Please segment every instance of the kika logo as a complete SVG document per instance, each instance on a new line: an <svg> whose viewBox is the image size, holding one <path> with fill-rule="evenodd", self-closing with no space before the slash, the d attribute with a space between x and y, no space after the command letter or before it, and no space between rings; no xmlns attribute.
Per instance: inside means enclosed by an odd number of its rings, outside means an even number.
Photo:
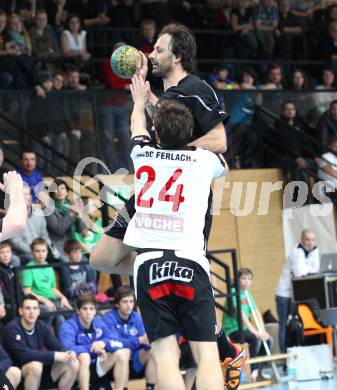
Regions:
<svg viewBox="0 0 337 390"><path fill-rule="evenodd" d="M169 279L179 281L189 282L192 280L194 271L191 268L178 266L178 263L173 261L165 261L161 267L158 263L153 263L150 268L150 282L151 284L163 281Z"/></svg>

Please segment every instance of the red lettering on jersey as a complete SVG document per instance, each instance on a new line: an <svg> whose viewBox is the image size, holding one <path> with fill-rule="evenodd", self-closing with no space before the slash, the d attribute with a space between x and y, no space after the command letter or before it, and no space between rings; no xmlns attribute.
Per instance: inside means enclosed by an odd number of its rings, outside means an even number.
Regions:
<svg viewBox="0 0 337 390"><path fill-rule="evenodd" d="M162 201L169 202L173 202L172 209L172 211L176 212L180 209L179 208L180 203L184 202L185 198L181 195L184 187L183 184L181 184L177 185L175 193L173 195L167 194L167 193L175 182L180 177L182 173L182 169L177 169L165 184L161 191L160 191L158 199Z"/></svg>
<svg viewBox="0 0 337 390"><path fill-rule="evenodd" d="M152 185L155 179L155 172L153 168L149 166L142 166L137 170L136 175L137 179L141 179L140 178L143 172L147 174L147 181L144 185L137 197L137 206L147 208L151 208L153 204L154 199L152 197L147 200L142 199L142 197L145 193Z"/></svg>
<svg viewBox="0 0 337 390"><path fill-rule="evenodd" d="M169 194L167 193L182 174L182 169L176 169L173 174L168 180L160 191L158 196L158 200L173 203L172 208L173 213L179 210L180 203L184 202L185 199L182 195L184 184L178 184L174 194ZM143 187L138 194L136 204L140 207L147 208L151 208L155 199L152 197L146 200L142 199L143 196L147 190L151 187L155 180L156 174L153 168L149 166L142 166L137 170L136 174L136 178L140 179L142 174L145 173L147 174L147 180Z"/></svg>

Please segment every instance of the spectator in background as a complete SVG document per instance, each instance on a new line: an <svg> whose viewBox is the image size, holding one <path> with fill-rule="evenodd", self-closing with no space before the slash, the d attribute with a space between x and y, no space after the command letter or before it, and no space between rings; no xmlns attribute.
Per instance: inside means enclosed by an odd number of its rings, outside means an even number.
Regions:
<svg viewBox="0 0 337 390"><path fill-rule="evenodd" d="M130 89L130 80L120 78L111 70L110 57L105 59L99 74L98 78L108 90L112 90L114 93L107 93L102 96L102 100L99 107L100 114L98 119L100 120L100 128L103 136L102 138L105 161L111 171L114 172L120 168L129 168L129 156L130 138L129 119L125 104L128 100L128 92ZM116 136L119 138L118 153L117 151L114 140ZM126 43L118 42L114 47L114 51Z"/></svg>
<svg viewBox="0 0 337 390"><path fill-rule="evenodd" d="M54 182L56 186L57 190L55 192L51 192L51 196L54 202L55 206L54 212L46 217L47 228L50 235L51 239L55 246L61 254L63 254L65 242L71 239L71 233L72 229L76 229L76 222L80 223L71 207L72 205L68 198L68 187L66 182L60 179L56 179Z"/></svg>
<svg viewBox="0 0 337 390"><path fill-rule="evenodd" d="M9 18L8 23L8 41L15 43L16 47L17 47L16 54L24 54L31 55L32 51L32 45L31 40L29 36L21 19L20 15L16 14L12 14Z"/></svg>
<svg viewBox="0 0 337 390"><path fill-rule="evenodd" d="M281 66L277 64L272 64L268 69L264 84L262 84L262 88L265 89L283 89L283 74Z"/></svg>
<svg viewBox="0 0 337 390"><path fill-rule="evenodd" d="M253 272L247 268L242 268L238 270L240 294L242 319L243 323L243 329L244 341L249 344L250 357L254 358L259 355L265 355L264 347L262 348L263 341L266 341L270 349L273 339L266 330L262 316L249 290L251 288L253 276ZM223 325L226 333L232 341L237 342L240 340L240 336L238 322L236 316L232 316L228 314L228 303L226 303L223 319ZM262 366L259 366L259 370L253 364L252 371L252 376L253 380L262 375L260 370ZM235 288L232 288L233 300L233 306L235 310L237 307L237 301L235 295ZM257 319L257 324L255 320L254 314Z"/></svg>
<svg viewBox="0 0 337 390"><path fill-rule="evenodd" d="M10 357L1 345L0 346L0 369L5 375L14 389L14 390L17 388L21 381L21 370L17 367L14 366L11 358ZM10 388L3 386L2 389L5 390ZM2 382L1 385L3 385Z"/></svg>
<svg viewBox="0 0 337 390"><path fill-rule="evenodd" d="M321 0L292 0L291 7L291 11L292 15L294 15L304 31L307 31L314 26L310 25L313 21L315 12L321 9Z"/></svg>
<svg viewBox="0 0 337 390"><path fill-rule="evenodd" d="M70 390L76 380L78 371L78 362L76 358L76 354L72 351L67 351L59 342L48 325L38 319L40 312L39 303L35 296L30 294L25 296L22 301L19 311L20 316L11 321L4 329L4 347L8 351L16 366L21 368L24 381L24 389L37 390L44 387L44 382L52 381L54 387L58 382L58 388L64 390Z"/></svg>
<svg viewBox="0 0 337 390"><path fill-rule="evenodd" d="M233 31L237 32L235 48L236 48L237 55L241 58L257 57L258 53L259 44L256 37L253 24L253 16L254 12L252 7L250 5L248 0L238 0L237 5L233 10L231 16L231 27Z"/></svg>
<svg viewBox="0 0 337 390"><path fill-rule="evenodd" d="M37 10L34 22L34 26L29 32L32 44L32 54L34 58L40 61L53 60L61 58L61 50L59 45L55 38L48 28L48 19L47 12L42 9ZM47 68L50 72L55 68L55 64L47 63Z"/></svg>
<svg viewBox="0 0 337 390"><path fill-rule="evenodd" d="M230 65L225 64L221 64L217 65L213 72L208 76L207 81L215 90L218 96L219 103L224 110L225 108L224 93L223 91L235 89L239 88L238 84L232 80L228 78L231 67Z"/></svg>
<svg viewBox="0 0 337 390"><path fill-rule="evenodd" d="M4 56L8 55L9 48L9 44L7 42L7 34L6 30L7 20L7 16L5 12L1 10L0 11L0 84L2 89L4 89L8 88L11 84L13 80L13 75L9 72L4 60Z"/></svg>
<svg viewBox="0 0 337 390"><path fill-rule="evenodd" d="M102 235L102 219L95 215L96 207L94 207L93 199L86 197L82 197L81 200L84 208L87 215L90 219L90 226L83 224L79 226L79 230L72 230L72 238L78 241L82 251L85 255L90 254L92 250Z"/></svg>
<svg viewBox="0 0 337 390"><path fill-rule="evenodd" d="M277 28L279 18L277 4L274 4L273 0L262 0L255 6L254 17L254 22L256 33L262 53L263 57L270 59L272 58L274 50L275 40L274 35Z"/></svg>
<svg viewBox="0 0 337 390"><path fill-rule="evenodd" d="M290 0L279 0L278 4L279 6L279 17L277 29L275 32L277 38L276 45L277 49L276 53L278 58L289 60L293 59L297 51L301 52L300 47L300 43L304 44L303 43L303 38L301 37L291 35L297 32L297 34L302 32L302 28L298 23L294 15L290 11Z"/></svg>
<svg viewBox="0 0 337 390"><path fill-rule="evenodd" d="M337 97L336 91L336 74L334 69L330 65L323 68L321 80L321 84L316 86L314 90L320 90L324 93L315 93L312 95L315 105L314 112L311 114L314 115L314 122L318 121L318 117L324 113L329 107L331 101L335 100ZM331 93L325 93L329 91Z"/></svg>
<svg viewBox="0 0 337 390"><path fill-rule="evenodd" d="M90 57L90 53L88 53L87 49L86 36L87 32L82 29L81 21L79 17L75 14L69 15L65 24L65 29L62 34L61 39L61 44L63 56L68 59L72 59L78 66L83 67Z"/></svg>
<svg viewBox="0 0 337 390"><path fill-rule="evenodd" d="M37 214L33 212L32 203L32 198L30 193L27 187L24 187L24 192L27 208L28 217L27 222L25 229L13 237L9 240L11 244L14 254L20 257L22 265L27 265L25 264L33 259L33 255L31 249L31 245L34 239L40 237L46 240L47 242L53 258L62 261L64 261L55 247L51 241L49 235L47 231L47 227L45 217Z"/></svg>
<svg viewBox="0 0 337 390"><path fill-rule="evenodd" d="M140 27L140 35L138 38L136 47L146 55L146 57L149 57L149 54L153 51L155 42L156 41L155 37L156 33L156 24L154 20L150 19L144 19L146 20L142 20Z"/></svg>
<svg viewBox="0 0 337 390"><path fill-rule="evenodd" d="M291 172L291 180L304 180L304 171L308 168L315 169L313 162L310 158L314 157L315 153L303 135L305 130L303 122L297 113L296 107L293 101L288 100L282 103L280 119L276 122L275 127L278 132L278 146L279 152L285 156L290 156L290 158L283 158L279 163L279 167L283 168L286 172Z"/></svg>
<svg viewBox="0 0 337 390"><path fill-rule="evenodd" d="M74 303L76 298L84 293L91 293L96 294L97 288L95 271L87 264L77 264L83 260L81 247L78 241L74 240L68 240L64 246L64 253L70 264L70 267L62 267L60 273L60 283L61 289L69 300Z"/></svg>
<svg viewBox="0 0 337 390"><path fill-rule="evenodd" d="M3 295L6 312L6 317L5 321L12 319L12 314L16 312L16 307L13 307L13 302L15 302L16 291L15 291L14 268L16 266L20 266L20 259L16 256L13 255L10 243L8 241L0 242L0 288Z"/></svg>
<svg viewBox="0 0 337 390"><path fill-rule="evenodd" d="M327 61L336 61L337 59L337 21L335 21L329 24L329 34L328 38L323 40L320 45L321 54L322 58L323 59Z"/></svg>
<svg viewBox="0 0 337 390"><path fill-rule="evenodd" d="M1 321L5 318L7 313L6 314L6 309L5 304L4 297L1 287L0 289L0 321ZM2 333L2 322L0 322L0 337Z"/></svg>
<svg viewBox="0 0 337 390"><path fill-rule="evenodd" d="M337 159L336 155L337 151L337 136L331 136L328 146L332 152L327 152L322 155L318 160L319 169L318 172L318 179L329 182L328 190L326 193L327 196L336 203L337 199Z"/></svg>
<svg viewBox="0 0 337 390"><path fill-rule="evenodd" d="M122 286L117 289L114 295L114 302L115 308L104 314L102 320L105 322L106 326L116 334L123 347L131 351L132 368L135 373L139 375L145 369L146 387L147 390L154 390L156 379L156 368L154 359L150 350L150 346L140 314L134 311L135 303L135 299L134 294L131 288L127 286Z"/></svg>
<svg viewBox="0 0 337 390"><path fill-rule="evenodd" d="M26 148L21 151L20 156L20 166L21 166L18 170L18 172L21 176L23 180L28 186L30 189L32 197L32 202L36 204L38 200L36 194L43 190L43 177L41 173L37 170L36 165L36 155L33 149Z"/></svg>
<svg viewBox="0 0 337 390"><path fill-rule="evenodd" d="M59 333L59 338L64 346L75 352L80 363L79 374L79 385L81 390L89 390L90 382L94 388L100 388L99 379L107 379L110 383L110 378L106 378L113 367L114 377L114 390L120 390L127 389L129 373L129 363L130 353L128 349L124 348L114 329L107 327L103 321L96 314L96 304L95 297L91 294L83 294L77 298L76 302L77 314L68 320L63 324ZM110 387L110 384L103 388Z"/></svg>
<svg viewBox="0 0 337 390"><path fill-rule="evenodd" d="M35 296L41 305L42 312L47 313L67 309L72 310L72 307L65 295L64 296L56 286L56 278L54 269L51 267L46 267L42 268L38 268L26 269L22 271L22 286L24 294L31 294ZM47 265L46 261L48 253L48 246L46 241L41 238L37 238L32 242L31 247L33 255L33 260L27 264L27 266L42 265ZM54 315L46 317L46 321L51 324L54 320L56 329L58 330L64 321L64 317L60 315Z"/></svg>
<svg viewBox="0 0 337 390"><path fill-rule="evenodd" d="M63 72L57 71L53 74L52 80L53 86L53 90L54 90L58 91L63 89L64 85L64 76Z"/></svg>
<svg viewBox="0 0 337 390"><path fill-rule="evenodd" d="M300 91L307 91L309 88L309 83L307 78L304 72L300 69L295 69L292 73L290 77L290 81L289 88L293 90Z"/></svg>
<svg viewBox="0 0 337 390"><path fill-rule="evenodd" d="M316 239L315 234L311 229L303 229L301 235L301 240L291 252L285 262L276 290L276 303L279 322L279 344L281 353L286 353L286 328L292 295L292 277L301 277L313 273L318 273L320 268L320 259L319 250L315 244Z"/></svg>
<svg viewBox="0 0 337 390"><path fill-rule="evenodd" d="M318 138L321 143L325 146L327 146L331 137L333 136L337 136L337 100L333 100L330 104L329 110L326 111L320 118L318 124Z"/></svg>

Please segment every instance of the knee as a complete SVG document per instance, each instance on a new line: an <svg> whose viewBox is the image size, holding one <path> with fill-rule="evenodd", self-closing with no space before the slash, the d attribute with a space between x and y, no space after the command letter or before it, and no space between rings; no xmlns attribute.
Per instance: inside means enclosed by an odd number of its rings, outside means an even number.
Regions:
<svg viewBox="0 0 337 390"><path fill-rule="evenodd" d="M23 366L22 370L24 378L25 378L28 376L41 377L43 369L43 367L42 363L35 361L32 362L27 364Z"/></svg>
<svg viewBox="0 0 337 390"><path fill-rule="evenodd" d="M91 362L90 355L87 353L81 353L78 357L79 366L82 368L83 367L89 367Z"/></svg>
<svg viewBox="0 0 337 390"><path fill-rule="evenodd" d="M75 376L76 376L79 370L80 366L79 360L77 359L71 361L71 364L68 364L68 370L72 372L71 373Z"/></svg>
<svg viewBox="0 0 337 390"><path fill-rule="evenodd" d="M10 381L15 388L19 383L20 383L22 374L21 375L21 370L17 367L12 366L6 371L6 375L10 380Z"/></svg>
<svg viewBox="0 0 337 390"><path fill-rule="evenodd" d="M131 352L129 349L125 348L118 350L115 353L117 363L118 362L125 365L128 364L131 356Z"/></svg>

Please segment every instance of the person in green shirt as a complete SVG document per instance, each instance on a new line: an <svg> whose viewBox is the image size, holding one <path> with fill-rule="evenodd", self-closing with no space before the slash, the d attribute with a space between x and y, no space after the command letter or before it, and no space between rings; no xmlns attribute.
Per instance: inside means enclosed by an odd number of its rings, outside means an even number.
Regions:
<svg viewBox="0 0 337 390"><path fill-rule="evenodd" d="M40 304L41 312L57 311L59 309L72 309L72 307L65 296L60 291L56 286L56 279L54 269L51 267L46 267L44 268L37 268L27 269L22 272L22 281L21 279L24 295L31 294L35 296ZM48 254L48 246L46 241L41 238L37 238L32 241L31 248L34 258L34 260L30 261L26 266L41 265L47 265L46 259ZM48 318L51 323L55 317L55 326L58 328L65 319L61 316L53 316Z"/></svg>
<svg viewBox="0 0 337 390"><path fill-rule="evenodd" d="M241 309L243 324L244 341L249 344L250 357L254 357L265 353L264 348L262 346L263 341L267 341L270 349L272 342L272 338L266 330L261 314L249 290L252 284L253 272L247 268L241 268L238 272L239 278ZM226 333L233 342L239 342L239 328L236 316L230 316L225 310L223 318L223 326ZM230 291L233 295L233 304L235 310L237 305L234 288ZM259 373L252 364L252 376L254 380ZM261 328L258 327L254 320L253 311L256 316ZM227 309L227 301L224 309Z"/></svg>

